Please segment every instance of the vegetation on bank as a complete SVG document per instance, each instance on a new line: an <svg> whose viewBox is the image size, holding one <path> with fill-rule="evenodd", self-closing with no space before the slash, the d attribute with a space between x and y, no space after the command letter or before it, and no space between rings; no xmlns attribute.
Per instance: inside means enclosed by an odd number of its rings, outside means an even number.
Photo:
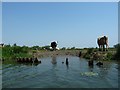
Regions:
<svg viewBox="0 0 120 90"><path fill-rule="evenodd" d="M115 48L114 50L112 49L108 51L102 52L104 51L100 51L94 48L89 48L85 54L84 54L83 58L94 60L113 60L114 58L114 56L116 52Z"/></svg>
<svg viewBox="0 0 120 90"><path fill-rule="evenodd" d="M13 59L17 57L30 57L31 55L29 53L30 48L26 46L21 46L23 47L19 46L15 45L17 44L12 45L14 46L6 45L3 47L2 48L2 58L9 59Z"/></svg>
<svg viewBox="0 0 120 90"><path fill-rule="evenodd" d="M114 46L116 49L116 54L114 55L114 59L119 60L120 60L120 43Z"/></svg>
<svg viewBox="0 0 120 90"><path fill-rule="evenodd" d="M49 45L40 47L41 46L34 46L30 47L26 46L19 46L16 44L13 45L5 45L2 47L0 47L1 51L0 49L1 57L0 58L7 59L15 59L17 57L22 57L20 58L24 57L28 57L28 58L32 57L38 53L42 53L41 52L43 53L47 51L53 51L51 50ZM77 50L79 49L74 47L70 48L64 48L64 47L59 50Z"/></svg>
<svg viewBox="0 0 120 90"><path fill-rule="evenodd" d="M88 48L87 51L83 56L83 58L97 60L120 60L120 44L116 44L116 46L115 44L113 48L109 48L108 51L100 51L96 48Z"/></svg>
<svg viewBox="0 0 120 90"><path fill-rule="evenodd" d="M79 56L79 53L77 52L81 52L81 57L88 59L101 60L119 60L120 58L120 44L117 44L116 46L115 44L113 48L109 48L109 50L104 52L98 50L100 49L96 48L83 48L83 49L72 47L73 48L68 48L64 47L59 50L64 52L66 49L67 51L71 50L75 51L76 49L77 53L76 52L72 52L75 53L77 54L75 54L73 55ZM48 46L41 46L43 47L38 46L34 46L30 47L26 46L19 46L15 44L13 45L4 45L4 47L0 48L0 53L2 53L1 56L1 58L9 59L13 59L17 57L26 57L30 58L28 57L33 57L35 54L43 52L43 53L47 51L51 51L50 48L49 44Z"/></svg>

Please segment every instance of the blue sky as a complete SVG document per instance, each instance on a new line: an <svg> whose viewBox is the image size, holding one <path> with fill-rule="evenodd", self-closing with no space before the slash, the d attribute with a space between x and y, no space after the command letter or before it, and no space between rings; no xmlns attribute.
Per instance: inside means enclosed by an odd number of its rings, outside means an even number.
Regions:
<svg viewBox="0 0 120 90"><path fill-rule="evenodd" d="M51 41L58 41L58 47L73 47L73 46L82 48L85 47L97 47L97 42L96 44L97 37L104 35L107 35L109 38L109 45L112 46L118 43L118 3L116 2L102 2L104 3L96 2L88 2L82 3L84 2L74 3L69 3L71 2L63 3L57 3L53 2L45 3L41 2L37 3L22 3L4 2L2 5L2 41L6 44L12 44L16 43L19 45L27 45L29 46L38 45L40 46L49 45Z"/></svg>

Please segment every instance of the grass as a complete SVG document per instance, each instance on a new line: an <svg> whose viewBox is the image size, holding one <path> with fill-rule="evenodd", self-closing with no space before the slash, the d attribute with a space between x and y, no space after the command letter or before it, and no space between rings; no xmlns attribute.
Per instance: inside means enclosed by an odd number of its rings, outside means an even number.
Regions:
<svg viewBox="0 0 120 90"><path fill-rule="evenodd" d="M79 52L82 52L82 57L87 59L91 59L91 58L94 54L96 52L102 56L100 57L105 56L105 59L108 60L112 60L114 55L115 58L119 58L120 60L119 54L120 56L120 46L119 49L113 48L108 48L110 49L106 52L98 51L98 48L90 48L76 49L72 48L74 49L68 49L62 50L62 49L58 51L53 51L41 49L36 49L25 46L13 46L7 45L2 48L0 48L0 57L4 58L9 62L10 62L14 59L17 57L22 57L20 58L24 57L28 57L29 58L34 56L35 54L35 56L39 55L40 57L42 56L46 56L54 54L60 55L58 54L64 55L62 54L66 55L67 54L79 56ZM116 52L117 49L117 54ZM11 61L9 61L10 59Z"/></svg>
<svg viewBox="0 0 120 90"><path fill-rule="evenodd" d="M104 51L99 51L98 49L94 48L88 48L86 49L87 51L83 57L83 58L97 60L114 60L114 57L116 53L116 48L109 48L108 51L102 52ZM118 55L115 56L119 56L120 54Z"/></svg>

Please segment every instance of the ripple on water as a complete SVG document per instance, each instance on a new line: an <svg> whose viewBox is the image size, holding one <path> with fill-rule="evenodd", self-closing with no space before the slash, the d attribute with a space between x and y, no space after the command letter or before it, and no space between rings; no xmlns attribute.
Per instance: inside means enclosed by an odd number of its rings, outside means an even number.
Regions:
<svg viewBox="0 0 120 90"><path fill-rule="evenodd" d="M2 72L3 79L3 83L2 81L3 87L22 88L22 87L25 88L29 87L30 88L68 88L113 88L118 87L118 80L117 82L118 76L118 69L116 69L117 65L116 63L112 62L108 63L104 63L103 67L99 67L95 65L96 63L95 61L94 63L94 67L89 67L88 64L87 60L80 58L71 56L64 56L62 57L58 56L55 58L49 57L45 58L41 58L42 63L37 65L38 66L19 64L21 65L3 65L3 74ZM67 57L69 61L69 65L67 67L66 64L61 62L65 62L65 58Z"/></svg>

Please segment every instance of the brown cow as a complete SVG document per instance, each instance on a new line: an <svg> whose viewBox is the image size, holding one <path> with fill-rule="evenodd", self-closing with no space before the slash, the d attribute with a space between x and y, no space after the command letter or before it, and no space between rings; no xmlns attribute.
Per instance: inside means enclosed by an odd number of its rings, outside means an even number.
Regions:
<svg viewBox="0 0 120 90"><path fill-rule="evenodd" d="M99 45L99 50L101 50L105 51L105 44L106 46L106 50L108 50L108 37L106 36L102 36L104 37L100 37L97 39L98 47Z"/></svg>

